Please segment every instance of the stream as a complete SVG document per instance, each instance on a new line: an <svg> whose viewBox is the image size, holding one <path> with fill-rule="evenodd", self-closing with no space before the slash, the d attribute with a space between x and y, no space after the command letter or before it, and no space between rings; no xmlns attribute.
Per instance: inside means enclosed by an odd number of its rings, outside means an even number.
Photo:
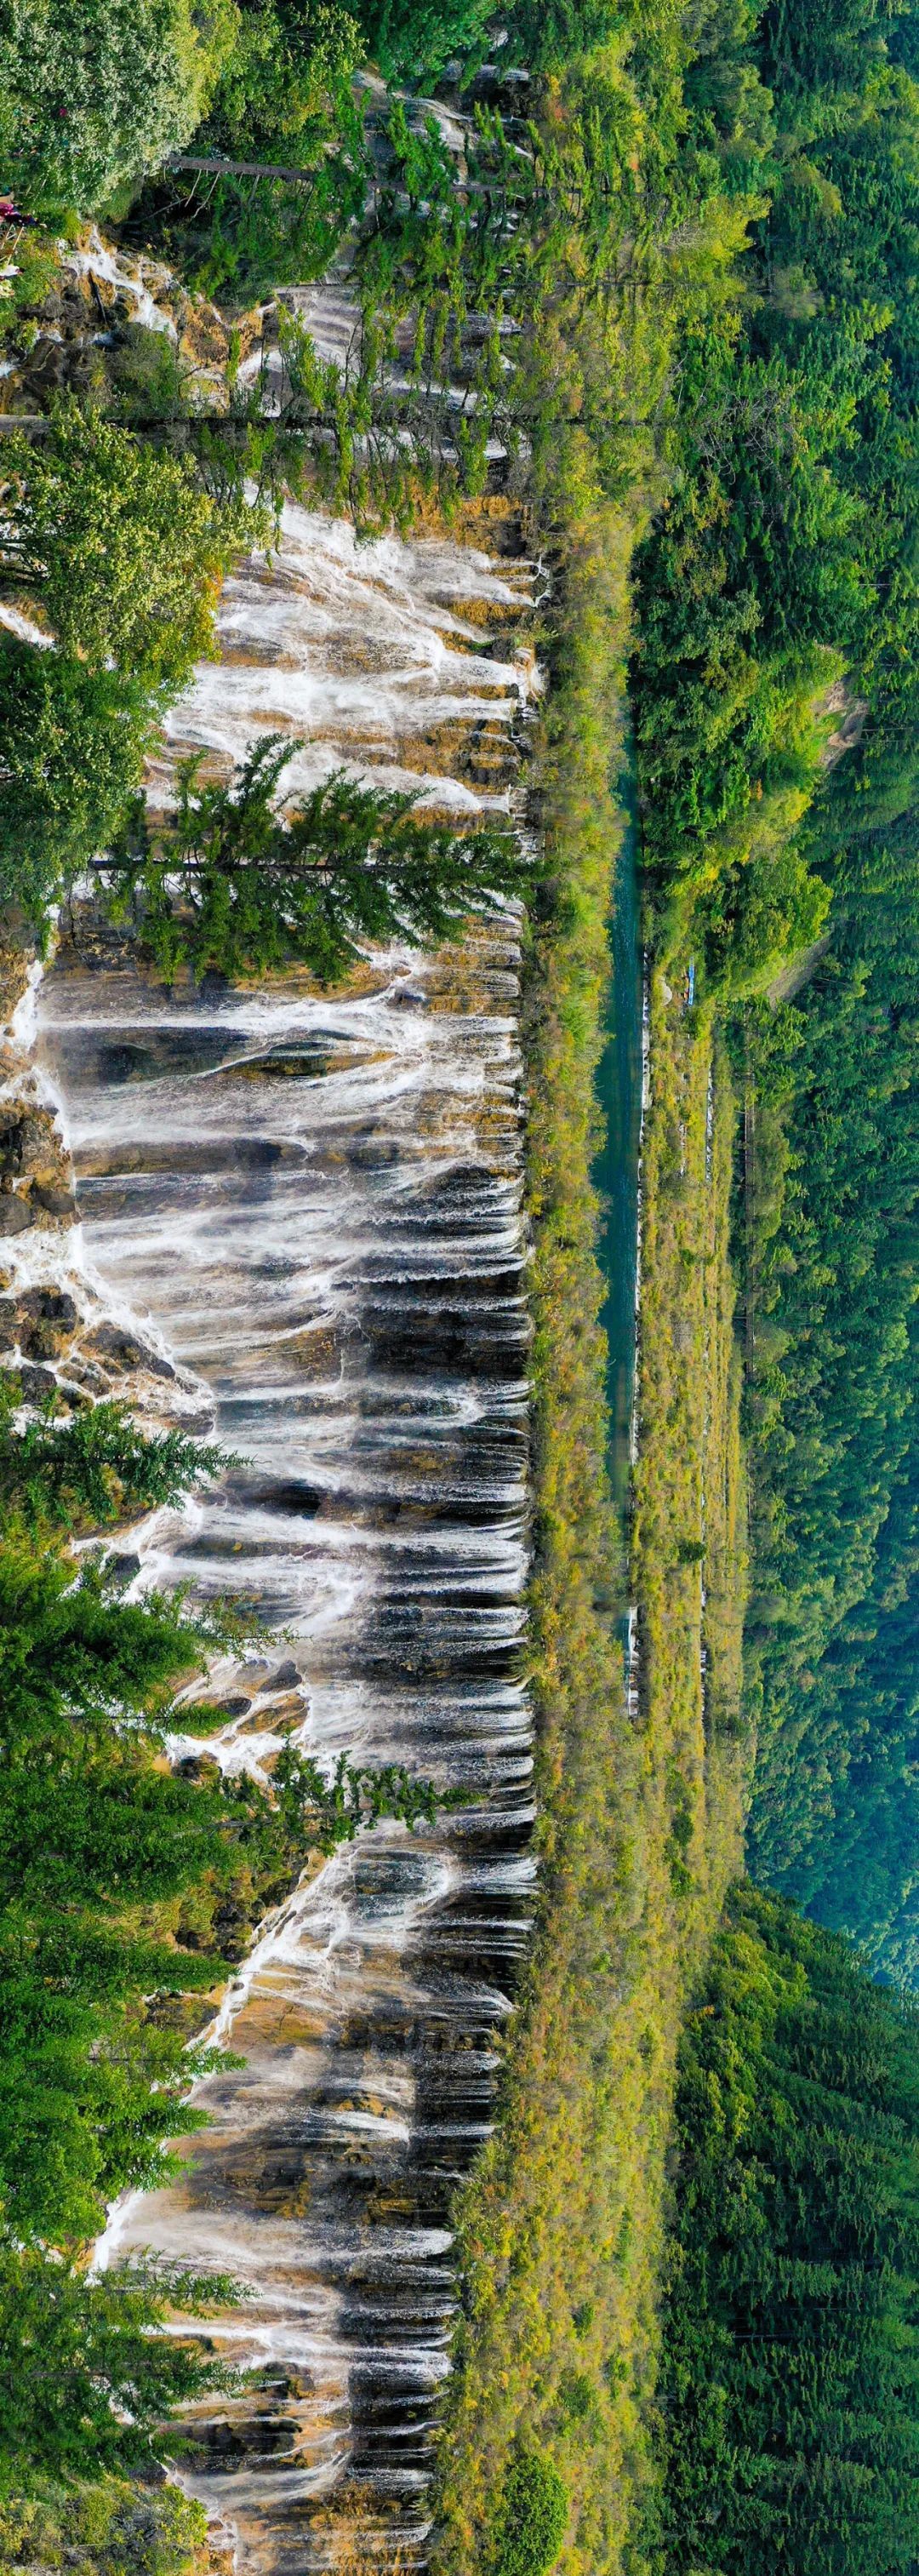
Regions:
<svg viewBox="0 0 919 2576"><path fill-rule="evenodd" d="M611 933L612 969L607 1017L608 1033L597 1076L597 1094L603 1118L603 1140L592 1172L604 1206L596 1251L606 1289L600 1320L608 1342L607 1392L610 1420L609 1459L614 1495L621 1512L626 1506L633 1459L639 1235L639 1172L645 1077L643 970L633 777L628 772L621 784L629 815L618 854Z"/></svg>
<svg viewBox="0 0 919 2576"><path fill-rule="evenodd" d="M632 1472L638 1450L638 1396L641 1236L641 1157L650 1068L649 997L646 960L641 946L641 914L634 758L625 763L619 785L625 817L616 863L610 936L610 973L606 1041L597 1072L596 1089L602 1122L602 1141L592 1169L601 1209L597 1255L606 1290L599 1321L607 1337L608 1470L620 1527L619 1628L623 1652L626 1702L631 1719L639 1722L639 1607L630 1597L628 1523Z"/></svg>

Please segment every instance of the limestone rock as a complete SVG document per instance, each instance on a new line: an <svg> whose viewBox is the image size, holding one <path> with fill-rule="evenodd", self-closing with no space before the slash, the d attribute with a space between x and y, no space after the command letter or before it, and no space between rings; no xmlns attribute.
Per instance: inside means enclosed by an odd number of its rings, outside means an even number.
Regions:
<svg viewBox="0 0 919 2576"><path fill-rule="evenodd" d="M0 1236L11 1237L18 1236L29 1228L33 1222L33 1212L28 1200L11 1192L0 1193Z"/></svg>

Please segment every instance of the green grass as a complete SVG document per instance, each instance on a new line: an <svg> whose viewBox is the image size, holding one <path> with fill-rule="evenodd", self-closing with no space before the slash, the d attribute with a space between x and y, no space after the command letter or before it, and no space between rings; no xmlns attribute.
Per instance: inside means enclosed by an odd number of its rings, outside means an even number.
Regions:
<svg viewBox="0 0 919 2576"><path fill-rule="evenodd" d="M629 2544L637 2497L650 2476L666 2173L681 2006L739 1859L742 1765L729 1728L707 1740L702 1701L703 1574L710 1702L725 1721L736 1698L740 1608L734 1576L743 1517L727 1222L734 1106L719 1057L710 1155L705 1144L712 1027L666 1003L658 976L653 1001L653 1093L646 1135L641 1371L642 1458L637 1477L631 1578L640 1604L643 1666L640 1723L626 1717L619 1627L624 1547L606 1470L605 1344L597 1321L604 1291L594 1252L598 1209L589 1174L596 1136L593 1084L606 1019L610 890L623 821L611 785L621 743L631 525L613 510L582 519L569 546L566 609L542 743L541 784L555 891L554 916L532 941L525 1009L535 1339L536 1551L530 1599L530 1672L536 1712L541 1907L531 1965L508 2033L498 2126L457 2207L464 2310L440 2453L438 2569L468 2576L489 2565L506 2527L519 2451L547 2459L572 2500L559 2564L567 2576L596 2576L639 2564Z"/></svg>

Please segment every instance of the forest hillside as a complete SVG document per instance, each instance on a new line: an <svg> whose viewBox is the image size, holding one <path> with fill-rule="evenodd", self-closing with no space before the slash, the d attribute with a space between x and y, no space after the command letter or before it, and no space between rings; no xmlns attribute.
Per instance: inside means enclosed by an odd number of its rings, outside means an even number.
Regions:
<svg viewBox="0 0 919 2576"><path fill-rule="evenodd" d="M909 0L716 0L697 8L418 0L0 0L0 890L5 1044L0 1132L0 1734L0 2565L102 2576L203 2576L225 2545L195 2498L195 2408L273 2401L270 2377L242 2387L209 2327L239 2286L207 2266L90 2263L110 2204L170 2180L202 2118L189 2087L232 2068L205 2033L268 1910L382 1819L432 1831L457 1796L400 1761L319 1763L284 1744L268 1776L174 1753L191 1708L202 1740L226 1719L209 1677L221 1655L261 1651L246 1605L125 1582L122 1536L147 1513L182 1509L242 1465L207 1436L138 1419L157 1352L126 1337L115 1391L53 1266L76 1213L73 1169L47 1101L22 1068L31 992L57 944L84 964L127 955L167 1003L279 987L340 996L399 943L438 957L457 1020L476 1017L457 957L470 925L520 922L529 1372L527 1625L515 1668L535 1713L535 1931L496 2060L497 2109L451 2208L456 2319L426 2467L434 2520L406 2544L387 2468L369 2521L349 2485L310 2525L311 2564L493 2576L756 2576L764 2566L908 2576L919 2553L916 2201L919 1757L916 1309L919 1290L919 446L919 16ZM374 541L451 542L537 568L525 636L539 704L514 738L515 787L439 806L346 768L285 794L294 738L270 733L237 760L162 759L170 710L218 646L219 607L247 567L269 589L292 506ZM634 834L646 1009L635 1455L623 1514L612 1491L597 1171L603 1050L628 1004L609 959ZM494 786L484 719L469 776Z"/></svg>

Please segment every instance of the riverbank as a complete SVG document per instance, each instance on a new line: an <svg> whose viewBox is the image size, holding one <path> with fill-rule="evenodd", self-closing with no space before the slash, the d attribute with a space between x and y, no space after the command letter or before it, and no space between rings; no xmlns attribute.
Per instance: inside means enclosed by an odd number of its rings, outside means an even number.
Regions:
<svg viewBox="0 0 919 2576"><path fill-rule="evenodd" d="M610 1485L605 1339L598 1321L606 1290L595 1253L600 1210L591 1174L598 1140L594 1084L608 1024L609 913L625 818L612 784L621 758L631 528L613 511L582 529L570 560L564 627L540 762L554 912L532 939L524 1017L529 1113L528 1196L533 1239L535 1548L528 1645L538 1724L540 1922L527 1977L506 2043L502 2117L458 2209L463 2312L441 2453L439 2567L469 2576L482 2565L515 2445L548 2457L576 2500L560 2565L571 2576L622 2568L639 2498L650 2478L666 2164L681 2008L740 1852L742 1765L730 1722L737 1695L740 1587L731 1577L743 1515L727 1230L734 1103L709 1019L680 1011L656 973L651 995L651 1087L644 1152L639 1464L629 1573L641 1636L637 1714L629 1713L621 1644L625 1547Z"/></svg>

